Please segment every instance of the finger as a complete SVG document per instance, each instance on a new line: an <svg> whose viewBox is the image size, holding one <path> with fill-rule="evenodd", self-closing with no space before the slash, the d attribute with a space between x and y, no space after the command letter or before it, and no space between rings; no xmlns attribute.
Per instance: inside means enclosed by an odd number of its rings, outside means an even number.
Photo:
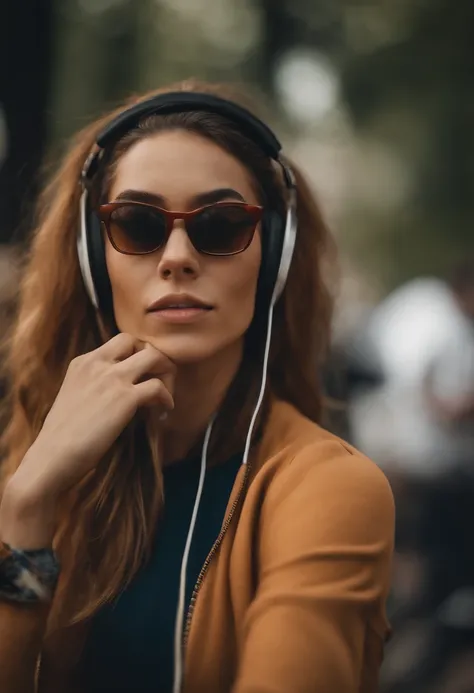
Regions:
<svg viewBox="0 0 474 693"><path fill-rule="evenodd" d="M121 361L129 357L141 348L142 348L142 344L138 339L127 333L120 333L96 349L95 353L107 360L114 360Z"/></svg>
<svg viewBox="0 0 474 693"><path fill-rule="evenodd" d="M174 386L177 370L176 364L168 357L162 352L159 352L162 356L166 358L168 362L170 367L166 369L166 371L160 373L159 376L165 385L168 391L173 395L174 393ZM144 348L156 351L160 351L150 344L150 343L146 342L144 344Z"/></svg>
<svg viewBox="0 0 474 693"><path fill-rule="evenodd" d="M173 397L174 393L174 387L176 372L175 370L172 372L165 373L160 376L160 378L168 391Z"/></svg>
<svg viewBox="0 0 474 693"><path fill-rule="evenodd" d="M134 389L138 399L138 405L140 406L161 405L164 411L171 411L174 407L174 401L172 396L161 379L155 378L151 378L134 385Z"/></svg>
<svg viewBox="0 0 474 693"><path fill-rule="evenodd" d="M115 368L134 383L139 382L144 376L148 375L163 376L175 372L176 368L173 362L166 356L155 348L146 348L136 352L118 364Z"/></svg>

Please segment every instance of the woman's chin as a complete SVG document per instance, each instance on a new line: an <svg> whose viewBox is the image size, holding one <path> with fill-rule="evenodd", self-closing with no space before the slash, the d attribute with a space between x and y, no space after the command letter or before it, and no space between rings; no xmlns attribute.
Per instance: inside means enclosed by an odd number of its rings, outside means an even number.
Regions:
<svg viewBox="0 0 474 693"><path fill-rule="evenodd" d="M209 340L203 340L196 337L172 335L174 336L154 336L140 337L145 341L167 356L172 361L179 366L196 364L206 360L213 356L219 349L217 344L211 344Z"/></svg>

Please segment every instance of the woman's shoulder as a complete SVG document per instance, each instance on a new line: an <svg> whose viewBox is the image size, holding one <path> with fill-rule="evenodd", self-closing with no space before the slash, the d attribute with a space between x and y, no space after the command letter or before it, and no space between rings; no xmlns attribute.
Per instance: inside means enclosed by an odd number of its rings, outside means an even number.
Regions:
<svg viewBox="0 0 474 693"><path fill-rule="evenodd" d="M388 481L381 469L370 459L350 444L304 416L290 404L278 400L273 403L256 462L257 474L267 478L265 485L268 491L273 487L271 494L280 495L279 491L287 497L291 494L297 500L298 495L311 489L315 500L351 504L369 503L383 506L393 512L393 495Z"/></svg>

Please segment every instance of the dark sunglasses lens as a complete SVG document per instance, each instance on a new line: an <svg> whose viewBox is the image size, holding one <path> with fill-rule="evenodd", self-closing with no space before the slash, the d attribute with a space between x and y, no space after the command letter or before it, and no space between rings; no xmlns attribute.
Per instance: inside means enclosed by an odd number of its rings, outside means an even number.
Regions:
<svg viewBox="0 0 474 693"><path fill-rule="evenodd" d="M242 251L248 246L252 238L256 225L256 220L253 214L243 206L229 204L205 209L187 222L187 229L190 239L197 250L206 254L219 255L228 255Z"/></svg>
<svg viewBox="0 0 474 693"><path fill-rule="evenodd" d="M109 225L109 232L112 242L119 251L130 254L141 254L150 252L157 249L163 245L166 239L166 221L163 214L152 208L136 205L125 204L114 209L110 216Z"/></svg>

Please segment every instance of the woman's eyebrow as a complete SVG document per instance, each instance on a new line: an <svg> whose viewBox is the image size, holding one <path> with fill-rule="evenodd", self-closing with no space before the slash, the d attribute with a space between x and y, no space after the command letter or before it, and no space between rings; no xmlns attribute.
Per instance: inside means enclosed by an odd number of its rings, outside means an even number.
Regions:
<svg viewBox="0 0 474 693"><path fill-rule="evenodd" d="M234 199L245 202L245 200L241 193L231 188L221 188L197 194L191 198L192 205L199 206L210 204L228 199ZM163 206L167 207L167 200L159 194L136 190L128 189L119 193L114 200L130 200Z"/></svg>
<svg viewBox="0 0 474 693"><path fill-rule="evenodd" d="M128 189L121 192L115 196L115 200L119 201L120 200L135 201L142 202L164 206L166 202L165 198L157 194L150 193L148 192L130 189Z"/></svg>
<svg viewBox="0 0 474 693"><path fill-rule="evenodd" d="M201 193L192 198L193 203L197 205L203 205L210 204L227 199L236 199L245 203L244 197L237 191L231 188L220 188L207 192Z"/></svg>

